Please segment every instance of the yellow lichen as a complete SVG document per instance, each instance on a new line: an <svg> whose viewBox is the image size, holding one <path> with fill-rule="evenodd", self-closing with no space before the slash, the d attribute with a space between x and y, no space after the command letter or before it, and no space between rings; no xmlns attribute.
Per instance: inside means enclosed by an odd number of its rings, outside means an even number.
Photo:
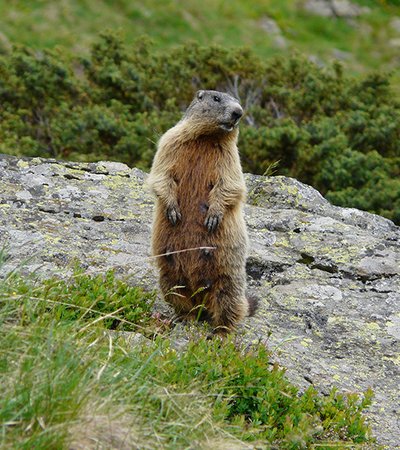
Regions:
<svg viewBox="0 0 400 450"><path fill-rule="evenodd" d="M23 168L28 168L29 166L28 162L23 160L19 160L17 164L18 167Z"/></svg>
<svg viewBox="0 0 400 450"><path fill-rule="evenodd" d="M384 356L382 359L385 361L389 361L393 363L397 366L400 367L400 355L396 355L398 356Z"/></svg>
<svg viewBox="0 0 400 450"><path fill-rule="evenodd" d="M310 345L313 341L313 340L309 338L305 338L301 341L301 345L304 347L309 347Z"/></svg>
<svg viewBox="0 0 400 450"><path fill-rule="evenodd" d="M367 321L366 326L370 331L379 331L380 329L380 327L378 323L374 322L368 322Z"/></svg>

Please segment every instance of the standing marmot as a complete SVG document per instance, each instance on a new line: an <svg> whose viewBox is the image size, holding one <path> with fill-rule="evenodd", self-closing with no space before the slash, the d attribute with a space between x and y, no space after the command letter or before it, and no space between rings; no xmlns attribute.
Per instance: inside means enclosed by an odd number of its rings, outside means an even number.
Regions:
<svg viewBox="0 0 400 450"><path fill-rule="evenodd" d="M215 91L199 91L181 120L161 137L148 182L157 199L152 233L152 254L157 255L200 247L215 247L215 249L203 249L170 254L156 259L160 274L160 286L165 300L173 306L181 318L207 317L218 332L230 330L251 311L245 296L246 281L245 264L247 249L247 233L242 211L246 190L237 147L238 130L237 126L243 111L237 100L228 94Z"/></svg>

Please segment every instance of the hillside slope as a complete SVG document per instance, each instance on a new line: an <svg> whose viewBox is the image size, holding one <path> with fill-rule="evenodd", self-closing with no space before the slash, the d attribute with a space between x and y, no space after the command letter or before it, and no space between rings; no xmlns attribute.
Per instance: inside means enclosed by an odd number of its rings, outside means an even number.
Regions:
<svg viewBox="0 0 400 450"><path fill-rule="evenodd" d="M216 43L227 47L248 46L261 56L297 50L305 53L321 63L337 58L341 60L352 70L357 73L372 69L393 70L399 63L400 33L400 5L395 1L361 0L353 4L345 0L286 0L278 2L271 0L233 0L229 2L216 2L212 0L179 2L172 0L160 2L153 0L138 1L122 0L115 2L104 0L65 0L58 2L39 0L28 2L21 0L10 2L0 0L0 47L6 48L16 42L39 48L49 48L59 45L69 48L75 53L85 53L98 34L108 28L122 30L128 43L142 34L150 36L159 47L168 47L175 44L182 44L192 39L202 44Z"/></svg>

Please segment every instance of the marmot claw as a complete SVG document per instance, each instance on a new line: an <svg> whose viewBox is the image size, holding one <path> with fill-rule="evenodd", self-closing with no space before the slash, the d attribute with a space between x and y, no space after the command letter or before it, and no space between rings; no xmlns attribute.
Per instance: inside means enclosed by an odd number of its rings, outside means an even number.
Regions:
<svg viewBox="0 0 400 450"><path fill-rule="evenodd" d="M215 231L219 224L220 224L222 217L221 215L211 215L207 217L204 223L204 224L210 233L211 232Z"/></svg>
<svg viewBox="0 0 400 450"><path fill-rule="evenodd" d="M169 220L172 225L176 225L178 221L182 220L181 219L181 214L178 208L176 207L168 207L166 212L168 220Z"/></svg>

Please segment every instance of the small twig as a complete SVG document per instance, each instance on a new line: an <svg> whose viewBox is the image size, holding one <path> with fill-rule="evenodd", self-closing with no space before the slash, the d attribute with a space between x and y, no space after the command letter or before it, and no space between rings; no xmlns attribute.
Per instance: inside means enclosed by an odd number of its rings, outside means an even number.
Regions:
<svg viewBox="0 0 400 450"><path fill-rule="evenodd" d="M161 254L156 255L144 258L140 258L143 259L152 259L164 256L168 256L174 254L182 253L191 251L202 250L216 250L216 247L210 247L204 246L206 247L199 247L191 248L180 250L168 252Z"/></svg>

